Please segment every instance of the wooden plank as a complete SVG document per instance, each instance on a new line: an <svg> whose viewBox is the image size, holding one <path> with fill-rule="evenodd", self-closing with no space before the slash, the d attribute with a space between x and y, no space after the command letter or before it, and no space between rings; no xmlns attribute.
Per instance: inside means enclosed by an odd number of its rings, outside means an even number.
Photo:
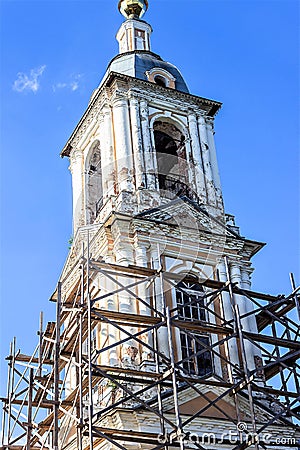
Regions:
<svg viewBox="0 0 300 450"><path fill-rule="evenodd" d="M17 361L31 363L29 362L38 364L39 363L39 359L38 358L22 354L17 354L15 358L15 361ZM43 359L43 364L48 365L53 365L53 360L49 359ZM9 356L5 358L7 359L5 360L11 360L11 357Z"/></svg>
<svg viewBox="0 0 300 450"><path fill-rule="evenodd" d="M24 445L5 445L0 447L0 450L24 450ZM41 450L41 447L35 447L31 446L30 449L33 450Z"/></svg>
<svg viewBox="0 0 300 450"><path fill-rule="evenodd" d="M299 349L300 351L300 342L295 341L278 337L269 336L260 334L252 333L244 331L243 333L245 337L249 337L252 341L267 343L275 346L293 349L297 350Z"/></svg>
<svg viewBox="0 0 300 450"><path fill-rule="evenodd" d="M293 299L289 299L288 302L285 298L281 303L274 305L272 305L272 304L265 308L256 315L256 316L257 325L259 333L261 331L269 325L271 324L274 319L283 317L286 314L295 308L295 300ZM269 312L276 316L275 317L275 318L270 314L267 313ZM286 304L286 306L282 307L283 304Z"/></svg>

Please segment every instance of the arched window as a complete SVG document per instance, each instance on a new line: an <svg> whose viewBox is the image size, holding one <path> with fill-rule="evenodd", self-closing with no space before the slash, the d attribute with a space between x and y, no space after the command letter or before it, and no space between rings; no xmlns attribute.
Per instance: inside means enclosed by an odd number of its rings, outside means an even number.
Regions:
<svg viewBox="0 0 300 450"><path fill-rule="evenodd" d="M176 79L171 73L166 70L159 67L155 67L145 73L149 81L163 87L172 88L170 89L175 89L176 85Z"/></svg>
<svg viewBox="0 0 300 450"><path fill-rule="evenodd" d="M206 376L212 373L212 357L210 349L209 351L210 339L208 335L201 333L196 333L192 331L187 332L181 329L180 332L181 358L182 367L191 375ZM183 281L176 286L176 298L178 317L179 320L188 321L199 321L206 322L208 318L206 309L205 308L205 300L203 288L197 282Z"/></svg>
<svg viewBox="0 0 300 450"><path fill-rule="evenodd" d="M187 195L188 187L188 174L186 157L185 136L175 125L169 122L157 121L154 124L154 136L157 159L158 173L159 187L162 193L169 198L173 198L177 196Z"/></svg>
<svg viewBox="0 0 300 450"><path fill-rule="evenodd" d="M101 165L101 161L100 144L97 140L91 147L86 166L86 204L87 220L87 224L93 223L103 203L102 173Z"/></svg>
<svg viewBox="0 0 300 450"><path fill-rule="evenodd" d="M154 80L156 84L161 86L163 87L167 87L167 81L163 76L157 75L154 78Z"/></svg>

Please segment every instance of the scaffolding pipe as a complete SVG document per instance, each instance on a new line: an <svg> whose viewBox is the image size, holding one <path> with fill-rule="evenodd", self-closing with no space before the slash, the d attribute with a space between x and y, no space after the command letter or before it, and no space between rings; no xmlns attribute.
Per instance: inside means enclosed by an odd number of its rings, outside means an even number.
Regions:
<svg viewBox="0 0 300 450"><path fill-rule="evenodd" d="M38 369L37 373L40 378L42 375L42 360L43 342L43 311L40 312L39 333L38 331L39 341L38 365Z"/></svg>
<svg viewBox="0 0 300 450"><path fill-rule="evenodd" d="M59 389L59 367L60 345L60 328L61 306L61 282L58 282L57 289L57 297L56 320L56 333L55 340L54 363L54 408L53 406L54 412L54 421L53 440L53 444L54 450L59 450Z"/></svg>
<svg viewBox="0 0 300 450"><path fill-rule="evenodd" d="M89 421L88 425L89 433L89 446L90 450L93 450L93 387L92 382L93 384L92 373L92 320L91 313L92 313L91 309L90 286L89 287L90 279L90 248L89 235L88 233L87 246L86 273L87 308L88 314L88 375L88 391L89 405L88 409L89 413Z"/></svg>
<svg viewBox="0 0 300 450"><path fill-rule="evenodd" d="M14 337L11 346L11 353L10 368L11 366L9 384L8 407L8 417L7 436L7 444L10 444L11 425L12 407L12 395L14 388L15 366L16 344L16 337Z"/></svg>
<svg viewBox="0 0 300 450"><path fill-rule="evenodd" d="M167 306L166 311L168 338L169 351L170 357L170 364L172 379L173 389L174 405L176 420L177 432L177 436L180 441L180 450L184 450L184 443L182 439L183 435L182 430L182 422L180 414L178 398L178 390L175 363L174 349L172 335L171 319L170 310L169 306Z"/></svg>
<svg viewBox="0 0 300 450"><path fill-rule="evenodd" d="M83 450L82 440L83 436L83 361L82 356L83 350L82 345L83 347L83 324L84 302L84 278L85 274L84 267L84 252L85 250L84 245L84 241L82 244L82 252L81 275L81 291L80 300L79 323L79 346L78 353L79 353L78 357L79 369L78 368L79 374L79 416L78 433L78 437L77 441L79 450Z"/></svg>
<svg viewBox="0 0 300 450"><path fill-rule="evenodd" d="M32 409L33 391L33 387L34 377L33 368L30 368L29 382L28 393L28 405L27 430L27 441L26 450L31 450L31 445L32 427L33 429L32 422Z"/></svg>
<svg viewBox="0 0 300 450"><path fill-rule="evenodd" d="M2 446L6 443L3 441L7 440L8 436L8 432L7 431L7 436L5 436L6 422L6 416L8 420L7 423L10 420L9 411L6 410L7 402L10 396L10 392L11 386L10 387L11 379L11 363L9 362L8 364L7 385L6 398L4 402L2 416L2 436L1 440L2 442ZM10 346L10 350L9 361L11 361L12 359L12 348L13 344L11 341Z"/></svg>
<svg viewBox="0 0 300 450"><path fill-rule="evenodd" d="M300 322L300 302L299 295L296 291L296 285L294 275L293 273L290 273L290 277L292 289L295 293L295 297L294 295L297 311L298 315L298 319Z"/></svg>

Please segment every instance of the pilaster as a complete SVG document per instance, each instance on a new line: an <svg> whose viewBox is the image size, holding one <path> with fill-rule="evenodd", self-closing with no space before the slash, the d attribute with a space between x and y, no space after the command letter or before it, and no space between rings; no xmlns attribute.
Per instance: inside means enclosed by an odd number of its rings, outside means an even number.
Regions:
<svg viewBox="0 0 300 450"><path fill-rule="evenodd" d="M70 156L70 171L72 175L72 182L73 204L73 234L75 234L78 228L84 224L83 214L84 206L83 202L84 202L83 194L84 190L83 162L83 155L81 149L74 149Z"/></svg>
<svg viewBox="0 0 300 450"><path fill-rule="evenodd" d="M140 105L141 123L143 144L145 164L146 178L147 189L152 190L157 190L157 183L156 179L155 170L154 154L151 141L150 129L149 124L149 109L148 104L146 100L141 100Z"/></svg>
<svg viewBox="0 0 300 450"><path fill-rule="evenodd" d="M112 119L111 110L110 106L106 104L102 107L100 118L100 137L101 157L102 173L103 193L103 197L106 199L114 194L115 173L114 156L113 152L112 131Z"/></svg>
<svg viewBox="0 0 300 450"><path fill-rule="evenodd" d="M197 118L195 114L189 114L188 121L189 119L189 131L191 139L191 143L195 173L195 181L197 189L197 193L199 198L202 203L206 203L207 199L206 187L205 182L205 177L203 171L203 165L202 161L201 152L200 142L198 129Z"/></svg>
<svg viewBox="0 0 300 450"><path fill-rule="evenodd" d="M113 106L113 121L114 133L115 149L118 179L119 191L133 191L132 175L133 171L133 164L131 150L130 127L128 104L128 99L124 96L118 95L114 97L112 102Z"/></svg>
<svg viewBox="0 0 300 450"><path fill-rule="evenodd" d="M226 356L230 363L227 364L227 373L231 382L236 375L233 368L231 364L237 367L241 366L240 365L237 343L236 338L231 338L228 342L227 352L229 353ZM224 291L222 294L222 306L224 318L226 321L230 323L229 326L233 327L233 321L234 315L232 302L231 301L229 292ZM219 280L225 283L227 282L227 273L225 263L223 259L221 259L217 266L219 276Z"/></svg>
<svg viewBox="0 0 300 450"><path fill-rule="evenodd" d="M208 204L212 206L216 206L216 195L213 177L212 166L210 156L209 143L207 133L206 122L204 117L200 116L198 120L199 131L201 146L203 162L204 172L206 184L207 194L207 198Z"/></svg>
<svg viewBox="0 0 300 450"><path fill-rule="evenodd" d="M234 294L235 302L238 307L242 328L245 331L251 332L255 332L252 327L252 323L249 320L249 316L244 317L249 311L251 301L244 296L236 294ZM248 369L251 370L255 370L255 355L260 352L248 339L244 339L244 343L245 355L247 361ZM229 265L230 270L231 282L236 283L238 287L243 288L241 269L241 262L231 261Z"/></svg>
<svg viewBox="0 0 300 450"><path fill-rule="evenodd" d="M139 100L134 96L130 96L129 100L130 106L131 131L132 135L132 143L134 159L135 173L135 183L137 189L145 188L145 167L143 153L143 149L141 131L140 109Z"/></svg>
<svg viewBox="0 0 300 450"><path fill-rule="evenodd" d="M223 209L223 202L221 182L218 168L218 164L215 144L214 133L214 120L211 118L206 118L206 123L208 143L209 147L212 170L213 179L216 191L216 196L217 202L219 207Z"/></svg>

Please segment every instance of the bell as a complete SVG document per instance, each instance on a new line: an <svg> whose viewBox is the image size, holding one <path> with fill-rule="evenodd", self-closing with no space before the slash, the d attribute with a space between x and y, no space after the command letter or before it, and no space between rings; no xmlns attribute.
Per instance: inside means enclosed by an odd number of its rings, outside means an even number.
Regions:
<svg viewBox="0 0 300 450"><path fill-rule="evenodd" d="M148 0L120 0L118 6L119 10L123 16L127 19L133 18L138 19L140 19L148 9Z"/></svg>

